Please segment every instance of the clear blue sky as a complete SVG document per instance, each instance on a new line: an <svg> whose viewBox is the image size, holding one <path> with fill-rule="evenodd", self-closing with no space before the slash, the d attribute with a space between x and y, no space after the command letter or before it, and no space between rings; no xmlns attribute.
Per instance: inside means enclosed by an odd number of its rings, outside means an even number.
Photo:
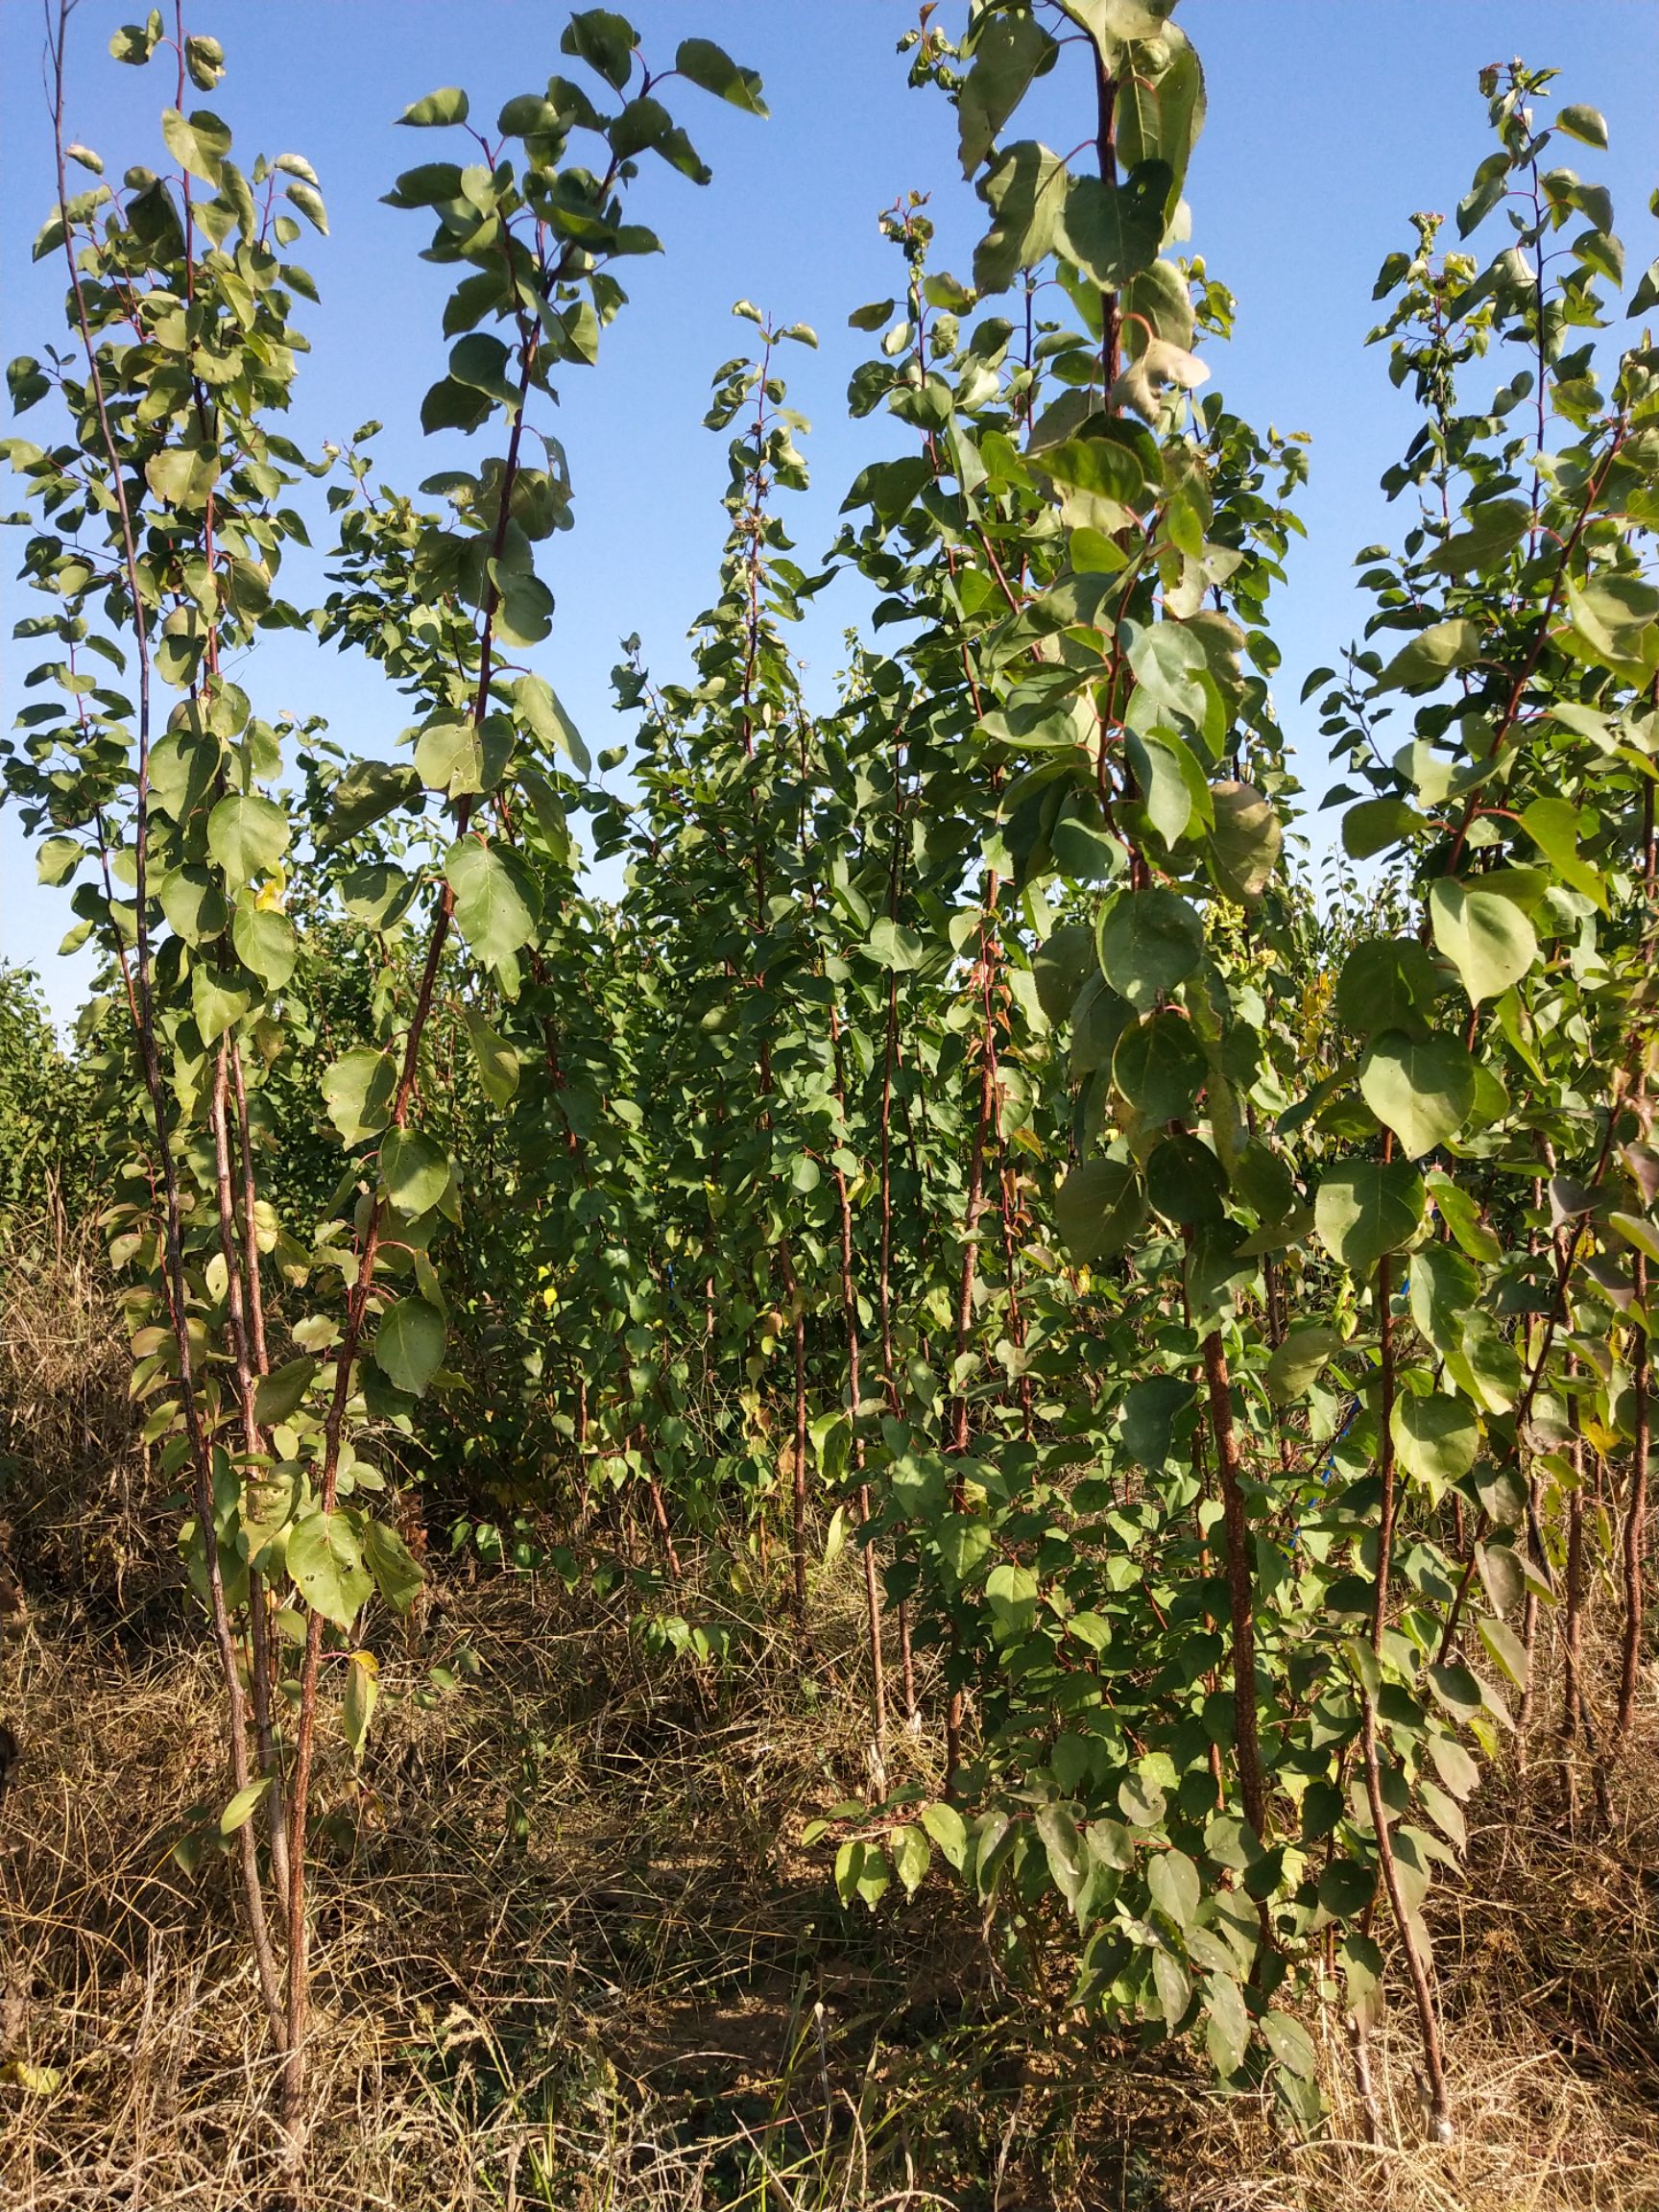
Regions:
<svg viewBox="0 0 1659 2212"><path fill-rule="evenodd" d="M637 630L660 676L683 670L685 630L709 599L722 530L723 442L700 428L710 373L752 333L729 315L737 297L819 329L822 352L788 349L792 397L811 419L812 494L788 503L805 559L829 542L845 485L895 427L845 419L846 376L869 343L845 325L850 309L897 290L897 257L877 233L878 211L912 187L931 193L940 266L966 272L982 215L954 160L953 115L942 96L909 91L894 44L915 15L910 0L633 0L647 56L666 64L681 36L708 34L762 75L773 119L763 124L677 84L674 106L716 175L702 191L647 157L634 204L664 240L665 256L631 265L633 303L608 334L599 370L567 373L557 425L572 460L577 521L543 566L559 608L540 662L594 745L619 741L607 682L619 638ZM1659 176L1659 8L1639 0L1187 0L1179 12L1208 69L1211 116L1189 180L1195 250L1240 298L1237 339L1212 355L1216 382L1242 414L1313 438L1308 528L1281 610L1280 704L1314 790L1326 781L1322 745L1294 700L1305 671L1338 652L1362 613L1351 586L1353 553L1404 526L1375 487L1409 427L1407 403L1388 386L1382 349L1364 350L1373 276L1415 207L1453 208L1487 145L1476 72L1515 53L1560 67L1559 97L1601 106L1613 135L1609 156L1574 147L1564 156L1613 186L1629 264L1643 267L1659 244L1646 201ZM465 440L421 438L418 405L445 360L439 325L446 274L420 260L424 220L377 204L397 170L438 153L440 135L392 128L406 103L445 83L467 85L481 118L559 68L564 6L523 0L208 0L188 16L226 44L229 74L208 101L235 129L237 156L302 151L321 173L333 232L299 247L323 291L290 430L309 449L378 416L382 472L403 489L463 457ZM35 353L60 329L61 263L30 264L28 245L53 199L36 0L0 0L0 350ZM168 95L162 72L114 65L105 43L135 0L84 0L76 17L69 128L118 170L139 158L163 166L154 116ZM403 721L398 698L362 664L274 637L244 676L260 711L324 712L349 748L384 752ZM69 920L63 893L38 890L13 818L0 814L0 957L36 963L60 1017L86 987L87 960L54 957ZM1088 134L1087 86L1058 70L1018 124L1064 151ZM800 645L826 694L860 603L846 586L822 598ZM0 551L5 664L0 709L11 720L27 662L8 634L29 599L11 580L21 533Z"/></svg>

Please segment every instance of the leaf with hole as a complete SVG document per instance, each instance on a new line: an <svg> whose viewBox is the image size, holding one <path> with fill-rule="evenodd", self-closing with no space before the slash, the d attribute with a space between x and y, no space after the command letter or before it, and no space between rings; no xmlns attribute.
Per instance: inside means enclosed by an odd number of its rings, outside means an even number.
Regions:
<svg viewBox="0 0 1659 2212"><path fill-rule="evenodd" d="M356 1533L344 1512L316 1510L298 1523L288 1535L285 1555L289 1574L310 1608L343 1630L349 1629L373 1587Z"/></svg>

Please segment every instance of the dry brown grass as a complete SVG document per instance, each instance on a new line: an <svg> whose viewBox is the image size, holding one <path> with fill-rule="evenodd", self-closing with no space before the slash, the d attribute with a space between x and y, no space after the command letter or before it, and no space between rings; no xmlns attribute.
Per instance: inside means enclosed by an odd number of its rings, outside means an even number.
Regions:
<svg viewBox="0 0 1659 2212"><path fill-rule="evenodd" d="M128 1386L132 1370L125 1328L110 1293L99 1237L93 1229L70 1230L58 1217L7 1222L0 1256L0 1578L80 1610L89 1606L105 1624L133 1616L179 1579L167 1527L137 1446Z"/></svg>
<svg viewBox="0 0 1659 2212"><path fill-rule="evenodd" d="M1612 1831L1599 1833L1582 1775L1575 1810L1546 1728L1527 1774L1494 1781L1479 1800L1466 1892L1438 1891L1434 1930L1458 2139L1448 2151L1424 2144L1408 2007L1396 2001L1375 2041L1384 2141L1365 2143L1336 2021L1323 2024L1332 2136L1300 2146L1276 2130L1264 2102L1215 2096L1181 2052L1138 2052L1080 2031L1060 2005L1005 1987L954 1889L933 1881L908 1909L841 1912L821 1853L798 1845L805 1815L864 1787L867 1751L856 1571L846 1557L820 1590L807 1677L779 1634L721 1678L646 1655L623 1614L526 1575L441 1585L419 1649L385 1635L385 1695L361 1772L335 1741L321 1774L312 2202L318 2212L1653 2212L1659 2205L1659 1750L1633 1745L1614 1780ZM17 1728L24 1758L0 1801L0 2202L11 2212L229 2212L263 2200L273 2170L272 2063L222 1858L181 1873L171 1845L220 1795L215 1684L131 1448L122 1356L82 1262L45 1247L0 1296L0 1404L9 1409L11 1558L30 1585L30 1609L0 1614L0 1718ZM899 1737L892 1779L929 1779L936 1747ZM479 1671L457 1694L435 1693L427 1669L469 1649Z"/></svg>
<svg viewBox="0 0 1659 2212"><path fill-rule="evenodd" d="M1616 1791L1616 1833L1572 1835L1556 1767L1493 1788L1472 1842L1472 1890L1459 1906L1447 1891L1436 1931L1459 2140L1446 2152L1423 2144L1407 2008L1396 2004L1377 2040L1386 2142L1364 2144L1335 2023L1326 2030L1334 2139L1296 2147L1254 2102L1214 2098L1178 2054L1126 2052L995 1989L973 1924L942 1884L904 1913L843 1915L798 1837L802 1813L859 1784L866 1729L852 1664L854 1591L825 1592L815 1701L775 1647L725 1690L646 1663L621 1623L517 1577L450 1593L434 1632L439 1655L465 1640L482 1671L460 1695L430 1696L423 1654L388 1665L388 1696L361 1776L337 1749L324 1779L314 2201L319 2208L798 2208L949 2205L964 2212L1628 2212L1659 2204L1653 2025L1659 1787L1650 1750L1633 1755ZM60 1640L38 1617L11 1641L3 1703L26 1721L25 1758L0 1819L0 2056L61 2077L52 2095L5 2087L0 2201L32 2212L96 2206L228 2208L256 2202L271 2169L269 2058L220 1861L185 1878L168 1853L180 1820L215 1788L215 1701L208 1668L187 1637L135 1660L115 1641Z"/></svg>

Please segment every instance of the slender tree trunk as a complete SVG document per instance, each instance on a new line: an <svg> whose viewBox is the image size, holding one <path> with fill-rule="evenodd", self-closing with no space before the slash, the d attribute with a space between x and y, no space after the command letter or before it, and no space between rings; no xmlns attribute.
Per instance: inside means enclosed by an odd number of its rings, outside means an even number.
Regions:
<svg viewBox="0 0 1659 2212"><path fill-rule="evenodd" d="M1231 1612L1236 1748L1241 1792L1247 1816L1259 1838L1265 1832L1265 1796L1261 1763L1257 1710L1252 1542L1243 1496L1241 1461L1233 1416L1230 1378L1219 1333L1213 1331L1203 1339L1203 1358L1221 1484Z"/></svg>
<svg viewBox="0 0 1659 2212"><path fill-rule="evenodd" d="M1631 1377L1635 1412L1630 1474L1623 1531L1622 1553L1625 1616L1616 1729L1617 1738L1623 1740L1631 1728L1640 1680L1645 1596L1646 1538L1650 1424L1647 1338L1643 1330ZM1640 1255L1635 1262L1636 1301L1644 1311L1647 1293L1647 1262Z"/></svg>
<svg viewBox="0 0 1659 2212"><path fill-rule="evenodd" d="M860 1331L854 1270L854 1250L851 1204L845 1171L838 1166L833 1169L838 1208L840 1274L847 1349L852 1457L858 1479L857 1500L864 1529L870 1530L873 1504L865 1473L865 1447L861 1425ZM861 1540L867 1631L871 1664L873 1743L878 1791L886 1793L887 1714L880 1586L874 1531ZM831 1039L835 1069L836 1095L844 1134L846 1127L845 1070L838 1018L831 1004Z"/></svg>

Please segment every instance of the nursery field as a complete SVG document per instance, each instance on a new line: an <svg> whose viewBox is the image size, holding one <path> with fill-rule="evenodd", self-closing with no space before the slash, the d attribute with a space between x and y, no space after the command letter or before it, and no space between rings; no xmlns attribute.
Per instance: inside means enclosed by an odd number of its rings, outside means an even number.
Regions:
<svg viewBox="0 0 1659 2212"><path fill-rule="evenodd" d="M0 795L97 981L67 1029L26 967L0 964L0 2200L18 2206L709 2212L1623 2212L1659 2203L1659 1738L1652 1599L1649 1270L1658 1262L1659 274L1615 228L1606 119L1548 65L1492 63L1469 93L1488 148L1450 214L1401 212L1354 377L1412 401L1382 543L1354 547L1367 613L1310 672L1280 642L1309 445L1233 412L1216 388L1238 303L1192 244L1188 171L1214 89L1171 0L975 0L893 26L918 111L949 115L978 243L947 268L926 179L882 212L889 296L846 307L860 351L844 405L865 451L827 544L795 541L812 439L789 387L820 335L740 300L705 421L726 457L725 544L682 669L654 667L618 580L609 724L567 709L556 597L611 487L561 443L660 247L658 207L707 183L699 123L769 113L760 77L685 21L664 50L610 9L511 18L526 89L500 105L412 83L385 195L447 302L397 345L429 352L433 474L391 482L373 421L313 449L292 434L341 206L305 153L260 154L260 39L226 43L173 5L128 25L56 0L45 15L55 174L12 244L61 276L61 316L9 365L15 721L0 741ZM130 145L83 142L85 87L112 75L155 112ZM353 685L336 717L282 710L298 657ZM799 651L822 606L846 613L832 679ZM380 751L352 738L366 683L403 725ZM1332 765L1286 738L1298 694Z"/></svg>

